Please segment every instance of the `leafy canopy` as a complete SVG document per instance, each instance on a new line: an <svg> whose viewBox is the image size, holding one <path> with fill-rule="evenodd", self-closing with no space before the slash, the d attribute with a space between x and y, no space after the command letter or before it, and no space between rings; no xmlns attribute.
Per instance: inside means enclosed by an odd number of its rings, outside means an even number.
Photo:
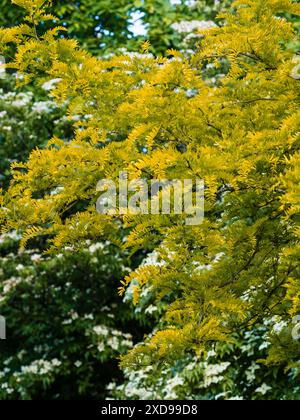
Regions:
<svg viewBox="0 0 300 420"><path fill-rule="evenodd" d="M50 140L47 150L33 150L27 163L12 166L14 178L9 190L1 199L1 217L5 230L16 229L23 231L22 247L34 236L45 235L52 251L71 245L80 248L86 239L105 238L121 244L120 225L129 230L125 246L134 250L143 249L156 250L160 256L160 263L141 267L124 280L124 288L132 282L135 300L145 285L151 286L157 300L168 301L161 330L125 358L127 364L148 364L153 359L159 362L179 357L189 350L198 353L213 341L229 341L231 332L276 314L287 320L299 312L300 301L299 278L299 198L300 122L299 103L300 83L290 74L295 66L294 53L295 30L284 14L300 15L300 5L290 0L236 0L233 11L220 15L228 24L205 32L196 54L189 59L174 51L169 52L174 58L136 57L120 56L105 60L99 60L79 48L76 42L57 36L58 28L37 35L33 24L0 30L0 48L3 52L9 43L17 44L17 54L10 65L24 75L24 81L44 82L48 78L62 79L51 93L59 103L69 101L69 114L89 115L88 121L78 123L73 140L67 144L57 138ZM117 179L119 171L128 170L131 177L178 179L201 178L206 181L206 218L201 226L184 226L184 218L174 215L114 218L98 214L95 209L97 182L103 178ZM299 343L293 341L291 334L286 334L284 341L275 340L268 361L295 366L300 354ZM207 64L227 69L224 77L216 84L205 81L203 70ZM35 22L44 18L37 0L29 10ZM28 2L20 0L19 5L28 6Z"/></svg>

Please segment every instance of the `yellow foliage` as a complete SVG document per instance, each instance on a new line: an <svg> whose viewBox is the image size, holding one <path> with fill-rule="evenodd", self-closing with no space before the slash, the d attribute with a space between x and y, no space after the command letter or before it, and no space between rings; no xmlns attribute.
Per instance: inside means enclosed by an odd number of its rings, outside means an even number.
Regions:
<svg viewBox="0 0 300 420"><path fill-rule="evenodd" d="M206 31L197 51L190 59L174 51L167 52L172 58L116 56L106 60L100 60L81 50L75 41L58 38L56 28L38 36L36 26L40 20L47 17L43 1L17 0L17 4L26 8L29 17L27 26L0 30L0 53L14 40L18 49L15 58L9 65L24 75L26 83L34 79L38 84L52 78L61 79L51 93L58 102L68 101L70 117L77 115L74 140L68 144L54 138L45 150L34 150L27 163L13 167L13 179L9 191L2 194L0 216L4 230L17 229L24 233L23 244L38 234L48 235L51 250L72 246L79 247L87 238L110 239L120 244L125 229L129 232L124 246L134 250L156 250L161 263L140 267L125 280L119 290L122 295L131 282L135 301L145 286L151 286L157 300L167 302L162 330L127 357L125 363L135 363L148 357L164 360L190 350L198 352L209 342L228 339L228 333L265 315L295 313L299 310L300 156L299 80L291 77L294 53L290 47L295 38L294 26L280 15L284 12L300 16L300 4L290 0L239 0L234 3L234 11L222 14L226 25ZM120 171L127 171L131 177L177 179L201 178L206 182L206 212L204 224L198 226L185 226L183 217L176 215L103 216L96 213L97 181L108 177L117 180ZM201 70L208 64L224 68L224 76L214 86L206 81ZM148 42L141 47L145 53L151 48Z"/></svg>

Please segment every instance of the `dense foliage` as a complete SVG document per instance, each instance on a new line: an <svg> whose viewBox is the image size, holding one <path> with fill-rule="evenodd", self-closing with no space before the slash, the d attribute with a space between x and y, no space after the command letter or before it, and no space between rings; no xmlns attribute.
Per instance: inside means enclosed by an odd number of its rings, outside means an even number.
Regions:
<svg viewBox="0 0 300 420"><path fill-rule="evenodd" d="M160 367L154 369L150 366L142 368L137 371L128 369L125 370L127 381L119 385L113 382L107 387L109 392L115 399L160 400L268 400L299 400L300 391L297 370L293 370L287 373L279 368L271 369L258 362L261 357L266 357L266 351L261 350L268 347L268 340L264 337L269 331L268 327L262 326L235 337L237 341L236 345L228 344L221 344L209 352L205 358L197 357L190 355L178 360L168 367Z"/></svg>
<svg viewBox="0 0 300 420"><path fill-rule="evenodd" d="M297 368L293 368L286 372L283 366L278 365L272 366L267 365L263 362L267 357L272 341L291 333L286 329L287 325L278 315L271 318L266 318L252 327L245 327L231 335L231 342L220 342L211 345L207 353L196 355L189 351L172 363L140 366L138 370L128 366L124 371L126 380L120 384L113 381L108 385L107 389L110 396L117 399L166 400L180 399L205 400L298 400L300 393ZM165 303L155 301L151 287L147 287L142 292L138 303L135 308L136 315L141 314L155 325L155 329L163 325L161 315L165 310ZM157 253L149 255L143 264L150 265L157 263ZM132 301L132 292L129 288L126 294L126 300Z"/></svg>
<svg viewBox="0 0 300 420"><path fill-rule="evenodd" d="M117 364L117 354L125 351L130 344L127 328L134 331L133 336L140 338L144 329L140 325L138 333L129 326L131 319L128 306L121 305L112 286L114 280L116 288L128 259L111 246L99 255L99 250L104 249L102 244L90 244L78 254L71 253L45 258L42 254L43 243L36 243L36 247L23 253L17 253L18 234L14 233L0 237L1 249L1 296L0 313L6 317L9 339L2 348L0 361L1 369L0 399L45 399L103 398L107 382L115 379L118 383L121 377ZM9 169L11 163L26 160L30 152L37 147L44 147L53 135L67 142L71 137L74 125L81 117L77 115L68 117L64 103L59 108L48 94L55 82L46 82L36 89L33 85L29 89L16 86L23 78L6 75L0 82L1 87L0 106L0 125L1 139L0 143L1 187L6 188L11 176ZM90 48L97 48L92 30L89 39L86 29L86 15L82 14L74 3L67 6L55 4L55 12L59 14L67 8L72 15L64 14L70 33ZM1 1L1 22L7 26L18 21L25 14L8 2ZM124 48L120 34L114 34L114 47ZM86 299L87 283L92 284L93 299ZM134 39L130 48L139 48L140 40ZM112 46L112 42L96 53L103 54ZM184 26L184 36L194 29ZM88 23L92 25L97 21L96 16ZM89 315L81 313L84 308L88 309ZM141 318L140 314L135 317L135 323ZM153 23L155 27L155 15L152 10ZM78 17L81 23L81 31L78 26ZM116 307L120 312L120 318L116 313ZM95 340L94 328L98 335ZM112 41L110 33L107 39ZM166 13L165 6L161 12ZM102 7L98 2L95 6Z"/></svg>
<svg viewBox="0 0 300 420"><path fill-rule="evenodd" d="M293 333L292 318L299 314L299 98L300 88L295 57L299 44L294 23L300 15L300 5L291 0L239 0L234 2L233 10L222 14L220 26L200 24L199 45L196 54L168 50L166 58L152 56L150 44L144 43L142 55L126 53L100 60L79 48L75 41L60 36L60 28L46 30L44 21L54 21L43 8L44 1L14 0L27 10L28 24L0 31L0 50L5 55L13 44L18 51L9 66L18 71L25 84L33 81L39 86L56 79L50 94L58 104L68 105L68 114L78 119L74 136L69 143L60 135L53 138L44 150L33 150L27 163L13 165L13 180L8 191L1 196L1 221L6 232L15 229L22 232L21 249L42 238L54 254L69 249L82 253L88 241L114 243L113 255L128 249L133 253L155 251L155 256L126 276L119 292L137 305L136 312L141 314L143 298L151 301L145 312L155 325L152 333L122 360L129 381L119 386L112 382L109 389L115 397L141 398L270 399L299 399L299 342ZM185 217L174 215L129 215L114 217L97 213L95 206L98 196L96 184L102 178L118 179L119 173L126 169L132 179L205 179L205 222L198 226L185 226ZM55 377L63 372L59 356L43 353L42 360L55 361L53 381L46 376L45 380L54 384L52 397L61 397ZM16 367L3 380L8 390L22 367L14 361ZM26 387L20 388L19 397L34 397L36 390L31 394ZM51 292L51 282L46 274L43 286ZM22 361L22 366L30 366L36 359ZM82 389L82 377L78 376L78 389ZM116 293L115 285L111 284L111 292ZM70 354L66 343L64 354ZM69 276L64 270L62 280ZM66 377L70 368L66 362ZM50 265L58 263L55 257ZM91 326L84 325L83 332Z"/></svg>
<svg viewBox="0 0 300 420"><path fill-rule="evenodd" d="M1 278L0 293L0 313L6 318L9 339L1 344L0 363L2 367L0 375L0 399L68 399L79 398L100 399L105 397L105 387L114 377L117 382L122 377L117 365L117 356L132 347L132 334L135 330L131 324L131 316L129 306L121 303L115 290L121 278L129 270L123 265L126 260L111 244L88 244L80 253L75 254L70 250L51 258L43 256L38 249L29 250L24 253L17 253L17 244L18 236L14 233L0 237L0 250L1 254L0 267Z"/></svg>

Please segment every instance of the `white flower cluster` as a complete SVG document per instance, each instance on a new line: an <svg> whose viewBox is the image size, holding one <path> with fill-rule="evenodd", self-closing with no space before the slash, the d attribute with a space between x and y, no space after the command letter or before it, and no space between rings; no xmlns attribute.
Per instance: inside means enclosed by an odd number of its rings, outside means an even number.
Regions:
<svg viewBox="0 0 300 420"><path fill-rule="evenodd" d="M176 31L180 33L184 33L188 34L193 32L195 31L199 31L209 29L217 26L216 25L213 21L204 21L194 20L192 21L183 21L172 24L171 27Z"/></svg>
<svg viewBox="0 0 300 420"><path fill-rule="evenodd" d="M109 330L107 326L103 325L98 325L100 326L97 326L93 328L93 332L97 335L101 336L105 336L104 337L109 335Z"/></svg>
<svg viewBox="0 0 300 420"><path fill-rule="evenodd" d="M46 91L50 91L55 88L57 83L58 83L63 79L59 78L57 78L46 82L42 85L42 89L44 89Z"/></svg>
<svg viewBox="0 0 300 420"><path fill-rule="evenodd" d="M0 244L2 244L10 240L15 241L19 241L21 239L21 235L16 232L17 231L11 231L11 232L0 235Z"/></svg>
<svg viewBox="0 0 300 420"><path fill-rule="evenodd" d="M109 348L115 351L126 348L127 349L133 347L132 335L130 334L124 333L116 329L110 328L105 325L98 325L93 328L92 331L101 341L97 341L97 348L100 353L105 351Z"/></svg>
<svg viewBox="0 0 300 420"><path fill-rule="evenodd" d="M28 275L24 277L14 277L14 276L0 283L0 291L1 289L0 298L0 303L4 302L7 298L7 295L11 292L21 283L26 283L30 284L32 282L33 278L32 276ZM0 269L0 276L4 275L3 274L3 269ZM16 267L16 268L21 267L21 265Z"/></svg>
<svg viewBox="0 0 300 420"><path fill-rule="evenodd" d="M5 103L17 108L29 106L28 105L32 102L33 98L33 94L30 92L23 93L11 92L4 93L3 89L0 89L0 92L1 100Z"/></svg>
<svg viewBox="0 0 300 420"><path fill-rule="evenodd" d="M227 362L216 364L210 364L207 362L202 362L195 356L192 361L190 359L186 361L186 365L179 371L173 368L165 369L159 374L154 383L150 376L153 374L153 366L148 366L147 368L136 371L126 370L125 374L128 380L127 383L119 386L113 383L109 385L108 390L112 391L114 395L120 395L123 397L136 399L136 398L144 400L149 399L155 400L159 399L166 400L175 400L181 398L183 394L186 399L193 398L192 390L190 386L189 378L193 377L197 379L199 389L209 388L212 385L220 382L225 379L221 374L225 372L231 364ZM150 383L148 382L150 378Z"/></svg>
<svg viewBox="0 0 300 420"><path fill-rule="evenodd" d="M253 361L250 367L246 370L245 374L246 374L247 381L250 383L254 382L256 378L256 371L260 370L261 368L258 364Z"/></svg>
<svg viewBox="0 0 300 420"><path fill-rule="evenodd" d="M10 387L9 387L8 383L3 383L1 386L2 389L8 394L12 394L14 391L14 389Z"/></svg>
<svg viewBox="0 0 300 420"><path fill-rule="evenodd" d="M37 113L37 114L48 113L52 112L57 107L53 101L40 101L34 102L33 92L23 92L19 93L15 92L10 92L4 93L3 89L0 89L0 94L2 102L15 108L21 108L26 107L30 109L31 107L31 111ZM0 118L5 118L7 115L7 111L1 111Z"/></svg>
<svg viewBox="0 0 300 420"><path fill-rule="evenodd" d="M125 372L128 379L127 384L123 384L118 386L113 382L108 385L107 390L118 393L119 391L123 395L128 399L137 399L142 400L161 399L161 395L153 389L147 389L145 381L150 371L151 373L152 367L150 366L143 370L135 371L134 372L128 371Z"/></svg>
<svg viewBox="0 0 300 420"><path fill-rule="evenodd" d="M42 360L36 360L33 362L28 366L24 366L20 369L22 374L45 375L51 372L56 368L60 367L62 363L57 359L53 359L49 361L41 359Z"/></svg>
<svg viewBox="0 0 300 420"><path fill-rule="evenodd" d="M24 380L26 384L26 378L29 375L33 375L39 377L48 375L52 373L57 369L59 369L62 364L58 359L55 358L49 361L42 359L33 361L30 365L24 366L21 367L20 371L14 373L10 378L18 384L17 391L23 393L22 381ZM11 386L5 379L9 376L10 372L10 367L5 367L0 373L0 379L4 380L0 385L0 389L5 392L6 395L9 395L16 391L16 388ZM11 359L7 359L4 363L6 366L10 364ZM21 360L21 354L20 357Z"/></svg>
<svg viewBox="0 0 300 420"><path fill-rule="evenodd" d="M181 376L177 375L175 375L175 376L167 380L165 390L165 399L172 400L174 400L178 398L178 394L176 392L176 388L184 385L185 381L184 380Z"/></svg>
<svg viewBox="0 0 300 420"><path fill-rule="evenodd" d="M32 107L32 111L37 113L40 114L45 113L49 113L53 111L56 107L56 105L51 101L37 101L39 102L35 102Z"/></svg>
<svg viewBox="0 0 300 420"><path fill-rule="evenodd" d="M77 321L75 320L79 319L79 316L77 312L73 310L70 310L68 314L68 318L63 321L62 320L62 325L69 325L73 323L73 321Z"/></svg>
<svg viewBox="0 0 300 420"><path fill-rule="evenodd" d="M277 335L279 335L287 326L288 328L288 323L279 316L274 316L271 320L272 328L272 332Z"/></svg>
<svg viewBox="0 0 300 420"><path fill-rule="evenodd" d="M11 277L11 278L5 281L1 284L2 288L2 292L5 296L7 294L19 284L24 280L20 277Z"/></svg>
<svg viewBox="0 0 300 420"><path fill-rule="evenodd" d="M90 244L89 251L92 255L93 254L97 252L99 250L103 251L105 248L105 244L101 243L96 243L91 245Z"/></svg>
<svg viewBox="0 0 300 420"><path fill-rule="evenodd" d="M146 58L153 58L153 55L151 54L146 54L135 52L128 51L127 49L123 48L122 47L119 51L125 55L133 59L135 58L139 59L143 59L142 60Z"/></svg>
<svg viewBox="0 0 300 420"><path fill-rule="evenodd" d="M220 382L224 379L224 376L220 375L220 374L225 372L231 364L228 362L222 362L224 363L216 364L209 364L206 368L204 372L204 387L206 388L213 384L216 384Z"/></svg>
<svg viewBox="0 0 300 420"><path fill-rule="evenodd" d="M272 389L271 387L264 383L261 387L257 388L255 392L260 394L264 396L265 395Z"/></svg>
<svg viewBox="0 0 300 420"><path fill-rule="evenodd" d="M148 255L144 260L141 265L142 266L155 266L162 267L166 265L166 262L162 260L159 256L159 253L156 251L154 251Z"/></svg>

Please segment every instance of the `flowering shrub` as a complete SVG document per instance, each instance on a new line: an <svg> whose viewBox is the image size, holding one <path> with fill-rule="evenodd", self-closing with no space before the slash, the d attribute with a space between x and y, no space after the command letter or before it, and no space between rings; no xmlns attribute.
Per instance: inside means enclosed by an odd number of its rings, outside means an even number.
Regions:
<svg viewBox="0 0 300 420"><path fill-rule="evenodd" d="M20 253L16 247L18 236L15 232L0 237L0 314L6 317L8 339L1 342L0 367L0 399L63 399L84 398L95 399L104 398L106 385L114 379L118 382L122 376L118 368L117 356L129 350L133 344L132 332L136 338L136 334L131 322L132 317L129 307L120 301L115 291L119 281L129 269L124 266L126 258L119 253L113 245L97 243L93 244L87 243L85 248L77 255L69 249L54 257L43 256L37 248ZM142 328L137 337L141 337Z"/></svg>

